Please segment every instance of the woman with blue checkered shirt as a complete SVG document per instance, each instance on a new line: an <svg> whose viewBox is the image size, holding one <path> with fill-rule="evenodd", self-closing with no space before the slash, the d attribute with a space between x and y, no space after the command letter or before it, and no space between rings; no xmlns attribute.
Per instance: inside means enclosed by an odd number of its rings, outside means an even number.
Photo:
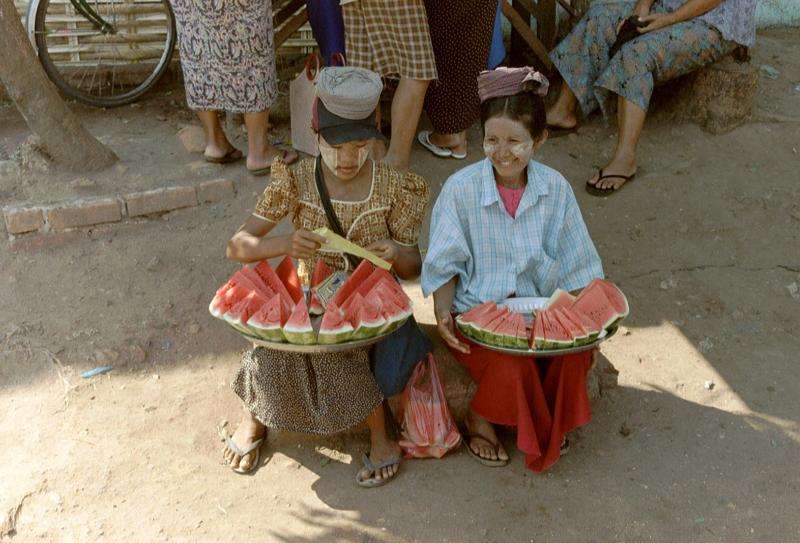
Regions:
<svg viewBox="0 0 800 543"><path fill-rule="evenodd" d="M501 68L479 75L479 90L486 159L460 170L446 181L432 213L429 248L422 269L422 289L426 296L433 294L438 330L457 359L466 366L477 385L466 419L468 452L484 465L504 466L510 458L497 437L493 424L517 427L517 448L524 453L527 467L537 472L547 469L559 459L567 432L590 421L590 413L585 378L592 362L593 352L538 359L507 355L468 343L454 327L454 316L486 301L500 302L510 297L548 297L558 288L570 291L581 289L593 279L603 275L601 262L586 228L570 185L558 172L532 159L547 137L543 97L547 90L547 78L529 68Z"/></svg>

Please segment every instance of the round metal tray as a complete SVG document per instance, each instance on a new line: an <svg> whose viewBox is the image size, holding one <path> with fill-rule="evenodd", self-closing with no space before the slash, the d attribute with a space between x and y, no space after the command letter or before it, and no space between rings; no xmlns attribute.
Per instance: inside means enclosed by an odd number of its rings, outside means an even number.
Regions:
<svg viewBox="0 0 800 543"><path fill-rule="evenodd" d="M302 354L320 354L352 351L368 347L383 340L397 330L399 326L389 332L384 334L360 340L333 344L310 344L306 345L283 342L271 342L245 333L237 330L237 333L255 345L278 351Z"/></svg>
<svg viewBox="0 0 800 543"><path fill-rule="evenodd" d="M588 351L594 349L600 344L616 334L618 328L616 327L601 336L593 342L582 346L559 349L546 350L518 349L506 347L502 347L488 344L471 337L461 334L467 341L491 350L507 354L518 356L552 357L573 354Z"/></svg>

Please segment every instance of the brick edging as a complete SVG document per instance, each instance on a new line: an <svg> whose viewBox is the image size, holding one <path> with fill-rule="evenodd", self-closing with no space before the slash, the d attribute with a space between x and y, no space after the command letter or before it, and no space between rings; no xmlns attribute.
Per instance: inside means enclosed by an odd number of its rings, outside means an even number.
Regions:
<svg viewBox="0 0 800 543"><path fill-rule="evenodd" d="M2 211L6 229L10 237L22 234L57 232L101 224L119 222L127 218L134 218L163 213L207 203L214 203L234 196L236 191L232 180L223 178L203 182L197 185L183 185L129 193L110 197L82 198L68 200L48 205L14 205L4 207Z"/></svg>

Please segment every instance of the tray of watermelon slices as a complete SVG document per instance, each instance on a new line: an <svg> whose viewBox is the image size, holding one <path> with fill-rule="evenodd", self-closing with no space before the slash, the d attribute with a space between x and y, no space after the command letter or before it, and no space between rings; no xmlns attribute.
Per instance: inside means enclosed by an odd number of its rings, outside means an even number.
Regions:
<svg viewBox="0 0 800 543"><path fill-rule="evenodd" d="M549 357L577 353L593 349L615 334L621 321L629 315L629 306L626 298L619 288L608 280L595 279L575 297L562 290L557 290L549 299L539 298L512 298L502 303L485 302L457 316L456 323L461 333L472 342L489 349L513 355Z"/></svg>
<svg viewBox="0 0 800 543"><path fill-rule="evenodd" d="M303 289L293 261L287 256L274 270L265 260L252 267L245 266L235 272L223 286L218 289L209 307L211 315L222 320L252 343L276 350L300 353L338 352L358 349L376 343L401 326L412 314L411 301L390 272L364 260L349 277L342 277L334 290L328 288L337 277L322 260L318 261L313 272L309 292Z"/></svg>

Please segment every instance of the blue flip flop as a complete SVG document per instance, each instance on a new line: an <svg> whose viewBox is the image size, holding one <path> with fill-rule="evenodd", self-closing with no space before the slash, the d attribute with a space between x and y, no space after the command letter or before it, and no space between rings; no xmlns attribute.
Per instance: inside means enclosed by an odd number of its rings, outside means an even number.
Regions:
<svg viewBox="0 0 800 543"><path fill-rule="evenodd" d="M399 468L391 477L384 479L378 479L374 477L375 473L379 470L387 467L398 466L402 463L402 457L400 456L390 458L378 464L374 464L368 456L365 453L362 457L362 461L364 468L365 468L373 473L373 477L363 479L359 476L360 472L356 474L356 482L360 487L367 488L373 488L385 485L396 477L399 472Z"/></svg>

